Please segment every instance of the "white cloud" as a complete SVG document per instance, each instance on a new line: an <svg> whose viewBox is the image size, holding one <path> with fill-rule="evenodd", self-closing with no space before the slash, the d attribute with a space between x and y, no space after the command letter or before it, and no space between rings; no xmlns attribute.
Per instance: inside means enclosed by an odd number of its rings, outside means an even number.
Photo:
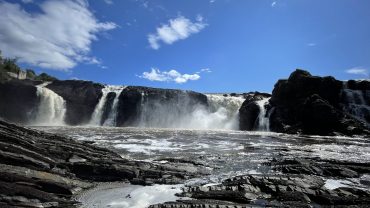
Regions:
<svg viewBox="0 0 370 208"><path fill-rule="evenodd" d="M207 68L193 74L182 74L179 72L175 70L165 71L160 71L160 70L156 68L152 68L150 72L143 72L141 76L138 76L138 77L150 80L151 81L170 82L174 82L180 84L185 83L190 80L198 80L201 78L199 74L202 72L209 72L211 71Z"/></svg>
<svg viewBox="0 0 370 208"><path fill-rule="evenodd" d="M271 4L271 7L275 7L277 5L277 1L273 1Z"/></svg>
<svg viewBox="0 0 370 208"><path fill-rule="evenodd" d="M307 43L307 46L312 47L316 46L318 44L311 42L313 43Z"/></svg>
<svg viewBox="0 0 370 208"><path fill-rule="evenodd" d="M33 3L33 0L22 0L22 2L26 4L29 3Z"/></svg>
<svg viewBox="0 0 370 208"><path fill-rule="evenodd" d="M351 74L358 75L369 76L369 71L367 69L360 67L356 67L346 70L346 73Z"/></svg>
<svg viewBox="0 0 370 208"><path fill-rule="evenodd" d="M105 3L111 5L113 4L113 0L104 0Z"/></svg>
<svg viewBox="0 0 370 208"><path fill-rule="evenodd" d="M115 24L111 22L99 22L88 8L88 3L83 0L66 0L64 1L54 0L44 2L39 5L41 12L29 12L23 9L21 5L0 1L0 48L5 56L19 58L19 61L44 68L60 70L67 70L72 68L81 62L85 62L95 64L99 62L95 57L89 57L88 54L91 49L91 43L97 40L97 33L117 28Z"/></svg>
<svg viewBox="0 0 370 208"><path fill-rule="evenodd" d="M148 41L151 48L156 50L160 48L161 42L168 44L171 44L177 41L182 40L187 38L191 35L199 32L207 26L203 21L203 17L200 15L198 15L195 22L192 21L182 16L180 16L174 19L170 19L168 24L165 24L157 28L156 29L156 33L148 35Z"/></svg>
<svg viewBox="0 0 370 208"><path fill-rule="evenodd" d="M216 0L211 0L208 2L212 4L213 2L214 4Z"/></svg>
<svg viewBox="0 0 370 208"><path fill-rule="evenodd" d="M209 72L207 73L213 72L208 68L204 68L200 70L201 71L196 73L207 72Z"/></svg>

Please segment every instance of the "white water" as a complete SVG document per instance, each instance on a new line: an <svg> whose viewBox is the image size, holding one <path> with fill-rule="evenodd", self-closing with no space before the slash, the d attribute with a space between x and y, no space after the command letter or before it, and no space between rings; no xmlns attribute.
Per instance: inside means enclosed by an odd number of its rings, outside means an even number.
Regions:
<svg viewBox="0 0 370 208"><path fill-rule="evenodd" d="M190 98L186 96L180 98L174 102L162 103L155 102L148 100L146 95L144 93L141 105L141 114L138 125L140 127L155 127L170 128L193 129L238 129L238 111L244 100L244 98L238 97L225 97L222 95L206 95L209 107L199 104L192 106Z"/></svg>
<svg viewBox="0 0 370 208"><path fill-rule="evenodd" d="M111 106L110 112L107 119L105 120L103 125L106 126L116 126L116 121L118 106L119 101L119 97L122 91L122 90L126 88L125 86L109 86L110 90L110 92L114 92L116 95L113 101L112 108Z"/></svg>
<svg viewBox="0 0 370 208"><path fill-rule="evenodd" d="M98 103L95 108L93 113L89 124L95 126L100 126L102 121L102 117L104 112L104 107L106 103L107 99L107 95L111 92L115 92L116 94L115 100L116 104L116 109L114 110L117 110L117 106L119 94L125 87L119 86L106 85L102 90L102 95ZM108 122L112 122L113 115L110 115L110 117L111 121ZM113 110L111 109L110 109L111 111ZM118 91L118 95L117 93Z"/></svg>
<svg viewBox="0 0 370 208"><path fill-rule="evenodd" d="M98 103L95 108L93 113L91 117L90 123L88 124L97 126L101 124L101 121L103 113L103 108L106 102L106 100L107 96L110 91L108 87L106 87L102 89L102 95Z"/></svg>
<svg viewBox="0 0 370 208"><path fill-rule="evenodd" d="M260 111L259 115L258 116L258 130L261 131L269 131L269 115L266 111L266 109L265 107L269 100L269 98L263 98L263 99L256 102L259 107Z"/></svg>
<svg viewBox="0 0 370 208"><path fill-rule="evenodd" d="M83 205L80 207L87 208L103 207L120 208L142 208L150 206L148 205L163 203L169 201L175 201L181 198L174 195L181 192L182 185L162 185L144 186L125 184L116 184L102 184L93 189L87 191L77 198Z"/></svg>
<svg viewBox="0 0 370 208"><path fill-rule="evenodd" d="M51 90L45 87L50 83L43 83L43 84L36 86L37 90L37 96L39 97L40 101L35 118L34 123L33 121L32 125L35 125L60 126L65 124L64 121L66 110L66 103L64 99L60 96Z"/></svg>
<svg viewBox="0 0 370 208"><path fill-rule="evenodd" d="M361 121L362 121L369 126L370 126L370 122L369 124L365 119L366 115L370 115L370 106L368 106L365 100L363 92L360 90L354 90L348 89L345 84L344 90L343 88L342 93L344 93L347 102L343 106L345 111L350 114L355 118Z"/></svg>
<svg viewBox="0 0 370 208"><path fill-rule="evenodd" d="M207 124L204 129L208 129L213 126L217 129L220 129L239 130L238 121L239 110L241 106L245 99L241 97L225 97L222 95L215 95L207 94L207 98L210 110L204 117L206 124Z"/></svg>

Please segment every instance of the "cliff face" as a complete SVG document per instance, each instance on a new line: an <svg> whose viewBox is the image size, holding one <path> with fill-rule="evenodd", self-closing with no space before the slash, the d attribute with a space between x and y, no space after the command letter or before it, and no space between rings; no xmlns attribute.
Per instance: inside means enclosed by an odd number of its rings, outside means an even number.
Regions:
<svg viewBox="0 0 370 208"><path fill-rule="evenodd" d="M39 101L36 92L35 82L29 81L12 80L5 82L0 82L0 117L7 120L19 123L24 123L22 124L28 123L29 119L33 116L34 113L37 108Z"/></svg>
<svg viewBox="0 0 370 208"><path fill-rule="evenodd" d="M137 86L130 86L122 90L120 95L119 100L117 120L117 126L133 126L137 125L140 121L140 119L150 119L144 117L150 115L152 119L157 116L157 119L160 120L161 113L165 113L182 114L179 112L192 112L192 108L201 105L207 106L207 99L206 95L199 93L191 91L185 91L169 89L162 89L145 87ZM156 109L166 108L169 110L166 112L161 112ZM144 112L149 111L151 112Z"/></svg>
<svg viewBox="0 0 370 208"><path fill-rule="evenodd" d="M85 124L89 122L96 105L99 101L102 95L101 89L105 87L100 84L94 83L90 81L70 80L61 81L57 80L46 86L46 87L53 91L63 98L66 102L66 115L65 120L66 124L73 125Z"/></svg>
<svg viewBox="0 0 370 208"><path fill-rule="evenodd" d="M251 93L243 95L246 99L243 103L239 110L239 129L242 130L253 131L254 129L255 131L258 126L258 117L260 113L260 108L257 103L257 101L261 101L262 99L270 97L271 95L265 93L261 93L255 92L257 93Z"/></svg>
<svg viewBox="0 0 370 208"><path fill-rule="evenodd" d="M302 70L297 70L292 73L288 79L279 80L275 85L270 99L267 108L269 119L269 127L271 131L296 134L297 133L324 135L342 134L347 135L362 134L369 135L370 107L370 81L352 81L345 82L339 81L331 77L324 77L312 76L309 72ZM256 102L264 97L258 95L249 96L243 104L239 112L240 130L251 130L255 129L258 115L260 111Z"/></svg>
<svg viewBox="0 0 370 208"><path fill-rule="evenodd" d="M332 77L324 77L312 76L309 72L301 70L295 70L288 79L280 80L276 83L269 102L261 104L262 100L266 100L270 95L262 93L254 93L244 94L245 101L239 110L239 130L257 130L261 110L266 111L264 122L268 118L268 129L276 132L330 135L337 133L346 135L363 134L368 134L370 125L370 81L355 81L351 80L347 82L338 81ZM45 86L64 99L66 107L64 122L68 125L82 125L90 122L93 114L100 101L103 101L99 109L101 113L95 124L103 124L107 119L112 126L135 126L154 127L175 126L174 122L200 107L206 109L208 105L207 96L198 92L167 89L163 89L135 86L123 87L112 91L103 85L87 81L69 80L65 81L55 81ZM32 120L37 112L41 99L35 86L43 83L27 80L13 80L0 83L0 117L9 121L32 125Z"/></svg>
<svg viewBox="0 0 370 208"><path fill-rule="evenodd" d="M271 127L273 131L282 132L288 132L295 133L300 132L310 134L328 135L336 132L347 135L360 134L368 134L369 132L365 124L356 119L342 108L344 103L341 100L344 87L342 82L337 80L332 77L321 77L313 76L306 71L300 70L295 70L287 80L279 80L276 84L271 97L270 103L275 109L271 116Z"/></svg>

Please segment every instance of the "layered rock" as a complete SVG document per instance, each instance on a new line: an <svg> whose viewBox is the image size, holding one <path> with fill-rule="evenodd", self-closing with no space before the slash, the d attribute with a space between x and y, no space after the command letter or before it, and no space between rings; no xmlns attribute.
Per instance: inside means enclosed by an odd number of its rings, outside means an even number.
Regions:
<svg viewBox="0 0 370 208"><path fill-rule="evenodd" d="M287 80L279 80L275 85L270 102L271 105L274 109L270 117L271 131L291 133L299 133L324 135L328 135L338 133L347 135L362 134L369 134L366 125L344 112L341 105L341 94L343 87L343 83L331 77L324 77L312 76L309 72L301 70L295 70Z"/></svg>
<svg viewBox="0 0 370 208"><path fill-rule="evenodd" d="M313 204L324 206L338 206L365 207L370 204L370 192L365 190L347 187L341 187L333 189L329 189L325 187L325 180L317 176L301 175L244 175L224 180L221 184L208 186L195 186L186 188L181 195L198 199L196 200L185 200L174 202L168 202L163 204L153 205L149 208L200 207L237 207L239 208L250 207L309 207Z"/></svg>
<svg viewBox="0 0 370 208"><path fill-rule="evenodd" d="M145 162L133 161L124 159L117 154L111 151L91 145L87 142L80 142L64 137L33 130L24 128L1 121L0 122L0 207L16 206L39 207L74 207L77 203L71 199L73 195L82 189L91 187L93 182L125 181L129 181L134 184L141 184L145 185L155 183L161 183L170 184L179 183L189 178L197 176L201 171L194 171L188 172L185 167L177 169L175 164L171 165L163 166ZM190 169L197 170L196 165Z"/></svg>

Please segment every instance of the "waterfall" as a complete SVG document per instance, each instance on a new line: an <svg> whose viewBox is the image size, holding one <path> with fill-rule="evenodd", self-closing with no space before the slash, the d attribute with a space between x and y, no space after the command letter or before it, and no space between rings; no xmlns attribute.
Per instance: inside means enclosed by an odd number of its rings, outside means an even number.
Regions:
<svg viewBox="0 0 370 208"><path fill-rule="evenodd" d="M186 129L231 129L238 130L238 115L239 109L245 99L241 97L224 97L223 95L209 94L207 95L208 106L201 104L194 104L185 92L179 95L179 98L166 102L159 102L156 100L152 100L147 94L142 94L140 117L138 120L138 126L143 127L181 128Z"/></svg>
<svg viewBox="0 0 370 208"><path fill-rule="evenodd" d="M39 105L37 109L37 113L35 117L35 119L32 125L64 125L64 119L66 111L66 103L63 98L51 90L45 87L50 83L43 83L43 84L36 86L37 90L37 97L38 95L40 101Z"/></svg>
<svg viewBox="0 0 370 208"><path fill-rule="evenodd" d="M104 122L103 125L106 126L116 126L116 120L118 108L119 98L120 93L121 95L122 90L126 88L125 86L109 86L108 89L109 87L107 94L110 92L114 92L115 94L115 95L112 106L110 110L107 118ZM108 96L105 96L105 100L106 98ZM101 114L103 114L102 112Z"/></svg>
<svg viewBox="0 0 370 208"><path fill-rule="evenodd" d="M266 111L266 107L264 107L268 104L269 98L263 98L262 100L256 101L256 102L259 107L260 113L259 111L258 120L258 131L269 131L269 115Z"/></svg>
<svg viewBox="0 0 370 208"><path fill-rule="evenodd" d="M346 83L344 83L344 88L342 89L342 93L344 96L344 102L342 106L343 106L344 111L351 115L358 120L359 120L370 126L370 124L367 120L366 117L370 117L370 106L366 104L365 96L364 92L360 90L353 90L348 88Z"/></svg>
<svg viewBox="0 0 370 208"><path fill-rule="evenodd" d="M242 97L238 97L230 96L226 97L222 95L218 94L207 94L207 98L209 106L209 110L204 117L205 121L205 128L209 128L212 127L218 129L231 129L236 130L239 128L238 117L240 108L245 99Z"/></svg>
<svg viewBox="0 0 370 208"><path fill-rule="evenodd" d="M95 108L90 120L89 125L91 125L98 126L102 124L102 122L104 111L104 106L105 106L107 101L107 97L110 92L114 92L115 89L119 89L123 87L116 86L112 86L108 85L102 89L102 95L100 99Z"/></svg>

